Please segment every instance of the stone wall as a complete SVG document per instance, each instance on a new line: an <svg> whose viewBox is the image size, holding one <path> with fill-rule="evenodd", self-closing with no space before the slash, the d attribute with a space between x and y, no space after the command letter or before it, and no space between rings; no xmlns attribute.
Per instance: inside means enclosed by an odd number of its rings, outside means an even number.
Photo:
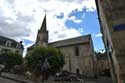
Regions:
<svg viewBox="0 0 125 83"><path fill-rule="evenodd" d="M124 73L125 67L125 56L121 56L125 54L125 42L124 44L125 39L124 35L125 35L125 27L121 27L124 28L123 30L116 30L113 28L119 25L124 24L125 24L125 9L124 4L125 6L125 1L121 0L114 0L116 1L110 0L97 0L98 13L99 15L102 32L104 36L103 38L104 40L105 45L109 59L110 66L113 72L112 73L114 77L115 75L114 81L115 79L118 83L122 83L122 82L125 78L125 71Z"/></svg>
<svg viewBox="0 0 125 83"><path fill-rule="evenodd" d="M63 70L65 70L69 71L73 73L78 73L84 75L86 77L93 77L94 75L94 66L92 65L94 65L90 49L90 45L88 44L83 44L79 45L76 45L63 47L58 48L64 53L65 57L66 64L64 66ZM78 54L80 55L76 55L75 51L76 52L75 48L76 50L76 46L79 50L78 49L79 53Z"/></svg>

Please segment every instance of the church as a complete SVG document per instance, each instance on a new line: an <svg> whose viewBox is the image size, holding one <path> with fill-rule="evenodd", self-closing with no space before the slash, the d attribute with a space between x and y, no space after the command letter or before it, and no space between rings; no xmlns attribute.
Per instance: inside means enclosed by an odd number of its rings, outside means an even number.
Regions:
<svg viewBox="0 0 125 83"><path fill-rule="evenodd" d="M82 75L85 77L94 77L96 74L96 57L94 53L94 49L92 39L90 34L83 36L67 39L59 41L49 43L48 40L48 32L46 24L46 15L43 20L43 22L40 29L38 31L37 38L35 44L28 48L28 52L30 52L35 46L39 46L41 45L46 46L50 46L60 49L63 54L64 54L65 58L65 64L63 68L63 70L64 70L74 73Z"/></svg>

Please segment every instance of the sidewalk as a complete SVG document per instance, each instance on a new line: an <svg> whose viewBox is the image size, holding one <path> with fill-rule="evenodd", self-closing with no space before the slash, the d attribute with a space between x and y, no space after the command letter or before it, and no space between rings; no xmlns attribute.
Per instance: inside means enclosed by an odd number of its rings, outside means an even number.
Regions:
<svg viewBox="0 0 125 83"><path fill-rule="evenodd" d="M113 83L110 77L100 77L97 79L86 79L85 78L84 83Z"/></svg>
<svg viewBox="0 0 125 83"><path fill-rule="evenodd" d="M22 83L34 83L32 81L28 80L23 76L14 74L8 73L3 72L1 76L1 77L5 78L16 81Z"/></svg>
<svg viewBox="0 0 125 83"><path fill-rule="evenodd" d="M0 83L21 83L13 80L11 80L6 78L0 77Z"/></svg>

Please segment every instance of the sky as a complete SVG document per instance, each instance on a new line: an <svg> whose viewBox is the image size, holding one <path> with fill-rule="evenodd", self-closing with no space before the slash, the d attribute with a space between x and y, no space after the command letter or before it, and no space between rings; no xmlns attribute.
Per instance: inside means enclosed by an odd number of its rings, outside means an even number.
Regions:
<svg viewBox="0 0 125 83"><path fill-rule="evenodd" d="M94 0L0 0L0 35L3 36L11 38L17 41L23 41L23 43L25 47L26 48L32 45L36 40L37 32L41 25L44 17L46 13L47 19L47 29L49 32L49 42L52 42L70 38L76 37L84 35L91 34L94 46L95 51L99 51L100 49L104 49L104 46L102 40L102 35L100 31L99 22L98 24L98 19L95 2Z"/></svg>

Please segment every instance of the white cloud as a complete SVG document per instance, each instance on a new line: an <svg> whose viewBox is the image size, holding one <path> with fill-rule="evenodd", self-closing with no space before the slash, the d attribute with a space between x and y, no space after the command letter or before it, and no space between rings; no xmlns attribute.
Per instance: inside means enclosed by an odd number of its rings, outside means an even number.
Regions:
<svg viewBox="0 0 125 83"><path fill-rule="evenodd" d="M49 35L50 41L58 40L62 39L69 38L77 36L82 35L80 31L79 33L79 30L74 29L74 27L70 28L67 28L65 25L65 21L70 18L68 16L73 10L77 9L78 11L82 11L83 8L86 8L88 12L89 11L94 11L96 7L95 4L94 0L60 0L62 1L56 0L1 0L0 7L0 35L1 35L13 38L17 40L20 40L28 38L29 40L34 41L35 41L37 30L40 28L42 21L43 18L46 12L47 16L47 27L49 31ZM60 15L60 13L64 13L64 18L62 19L58 19L54 16L56 15ZM72 19L75 23L79 23L82 21L74 18L76 17L72 17L69 19Z"/></svg>
<svg viewBox="0 0 125 83"><path fill-rule="evenodd" d="M84 12L81 18L85 18L85 14Z"/></svg>
<svg viewBox="0 0 125 83"><path fill-rule="evenodd" d="M84 32L84 28L79 28L78 31L82 33Z"/></svg>
<svg viewBox="0 0 125 83"><path fill-rule="evenodd" d="M11 18L9 22L9 18L5 18L0 16L1 20L0 18L0 35L1 35L12 38L17 38L15 39L20 40L20 38L22 38L28 34L29 32L30 34L30 28L28 28L28 24L18 20L19 21L15 21L13 22L12 23ZM21 28L24 27L26 28ZM26 26L27 24L27 28Z"/></svg>
<svg viewBox="0 0 125 83"><path fill-rule="evenodd" d="M76 16L72 16L68 18L68 20L72 20L74 23L78 23L82 22L82 18L81 20L76 19Z"/></svg>
<svg viewBox="0 0 125 83"><path fill-rule="evenodd" d="M100 33L98 34L96 34L95 37L102 37L102 34Z"/></svg>
<svg viewBox="0 0 125 83"><path fill-rule="evenodd" d="M68 28L64 28L60 29L60 31L56 34L52 33L50 34L50 38L49 38L51 42L54 42L56 39L56 41L70 38L80 36L82 35L79 31L73 28L67 29Z"/></svg>

